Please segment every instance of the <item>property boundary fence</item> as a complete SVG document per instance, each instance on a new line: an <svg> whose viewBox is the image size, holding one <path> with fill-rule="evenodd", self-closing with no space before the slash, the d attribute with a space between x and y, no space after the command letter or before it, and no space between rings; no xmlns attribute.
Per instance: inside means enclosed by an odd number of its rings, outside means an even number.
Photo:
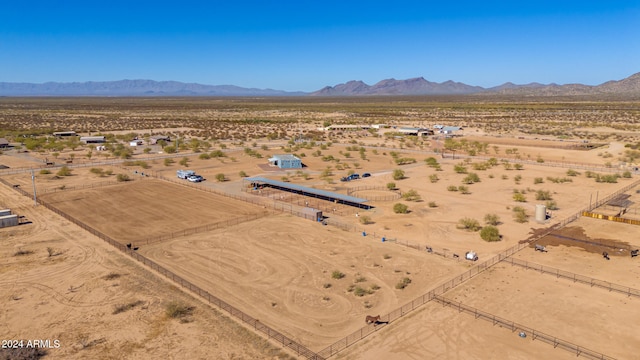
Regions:
<svg viewBox="0 0 640 360"><path fill-rule="evenodd" d="M80 227L86 231L103 240L112 246L159 273L181 286L193 292L209 303L228 313L267 337L268 339L273 340L285 347L290 349L298 355L308 359L321 360L325 358L290 338L229 304L169 270L138 253L133 250L129 249L123 244L117 241L105 234L95 229L44 201L39 200L40 204L48 209ZM31 194L19 188L13 188L23 195L29 197ZM0 178L0 181L6 185L11 186L6 180Z"/></svg>
<svg viewBox="0 0 640 360"><path fill-rule="evenodd" d="M632 288L585 276L547 266L526 261L519 259L511 258L502 260L514 266L522 267L528 270L534 270L546 274L552 275L558 278L562 278L588 285L592 287L597 287L629 296L629 297L634 296L640 298L640 290Z"/></svg>
<svg viewBox="0 0 640 360"><path fill-rule="evenodd" d="M532 340L539 340L552 345L556 348L560 348L576 354L576 356L582 356L590 359L609 360L614 360L614 358L567 341L534 329L477 309L473 307L465 305L460 302L455 302L439 295L435 295L433 299L437 302L450 307L474 316L477 319L482 319L490 322L494 325L506 328L514 332L519 331L532 338Z"/></svg>

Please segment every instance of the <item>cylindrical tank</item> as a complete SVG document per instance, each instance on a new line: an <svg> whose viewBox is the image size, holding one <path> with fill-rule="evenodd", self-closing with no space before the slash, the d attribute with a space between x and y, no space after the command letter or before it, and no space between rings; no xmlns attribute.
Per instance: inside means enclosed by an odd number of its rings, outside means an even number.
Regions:
<svg viewBox="0 0 640 360"><path fill-rule="evenodd" d="M546 206L541 204L537 204L535 210L535 219L536 221L541 223L546 221Z"/></svg>

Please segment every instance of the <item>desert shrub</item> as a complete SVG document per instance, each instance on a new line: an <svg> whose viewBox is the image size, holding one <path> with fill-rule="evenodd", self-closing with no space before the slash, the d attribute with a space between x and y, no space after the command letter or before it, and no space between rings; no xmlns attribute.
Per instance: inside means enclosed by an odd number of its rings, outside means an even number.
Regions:
<svg viewBox="0 0 640 360"><path fill-rule="evenodd" d="M40 170L39 174L44 175L52 174L51 173L51 171L47 169L44 169Z"/></svg>
<svg viewBox="0 0 640 360"><path fill-rule="evenodd" d="M190 306L178 301L170 301L165 307L165 314L170 318L182 318L190 315L193 313L194 307Z"/></svg>
<svg viewBox="0 0 640 360"><path fill-rule="evenodd" d="M534 179L534 184L539 184L544 183L544 181L542 177L537 177L535 178Z"/></svg>
<svg viewBox="0 0 640 360"><path fill-rule="evenodd" d="M412 282L410 278L406 277L404 277L401 281L396 284L395 288L400 290L405 288Z"/></svg>
<svg viewBox="0 0 640 360"><path fill-rule="evenodd" d="M526 197L523 193L519 192L515 192L513 195L513 200L517 202L525 202L527 201Z"/></svg>
<svg viewBox="0 0 640 360"><path fill-rule="evenodd" d="M472 192L470 192L468 187L466 186L462 186L462 185L458 187L458 192L459 190L461 194L469 194Z"/></svg>
<svg viewBox="0 0 640 360"><path fill-rule="evenodd" d="M554 201L547 201L545 205L548 210L557 210L560 208L556 205L558 204Z"/></svg>
<svg viewBox="0 0 640 360"><path fill-rule="evenodd" d="M522 164L518 163L514 164L515 171L516 170L523 170L524 168L524 166Z"/></svg>
<svg viewBox="0 0 640 360"><path fill-rule="evenodd" d="M428 204L429 207L432 208L436 208L438 206L436 202L434 201L430 201Z"/></svg>
<svg viewBox="0 0 640 360"><path fill-rule="evenodd" d="M427 166L431 167L435 167L439 165L437 159L433 157L429 157L424 160L427 165Z"/></svg>
<svg viewBox="0 0 640 360"><path fill-rule="evenodd" d="M536 200L552 200L552 196L550 192L548 191L538 190L536 193Z"/></svg>
<svg viewBox="0 0 640 360"><path fill-rule="evenodd" d="M14 256L23 256L30 255L34 253L32 250L26 250L20 249L14 253Z"/></svg>
<svg viewBox="0 0 640 360"><path fill-rule="evenodd" d="M223 182L226 181L226 177L223 173L219 173L215 175L215 179L219 182Z"/></svg>
<svg viewBox="0 0 640 360"><path fill-rule="evenodd" d="M632 177L631 172L627 170L628 171L624 171L622 174L622 177L625 178L630 178Z"/></svg>
<svg viewBox="0 0 640 360"><path fill-rule="evenodd" d="M454 185L451 185L447 187L447 190L450 191L454 192L458 191L458 187Z"/></svg>
<svg viewBox="0 0 640 360"><path fill-rule="evenodd" d="M407 201L418 201L422 198L421 197L416 190L412 189L408 191L407 191L402 194L402 198Z"/></svg>
<svg viewBox="0 0 640 360"><path fill-rule="evenodd" d="M405 174L403 170L399 169L395 169L392 176L394 180L401 180L405 178Z"/></svg>
<svg viewBox="0 0 640 360"><path fill-rule="evenodd" d="M67 167L68 166L63 166L62 169L61 167L57 173L57 176L71 176L72 174L72 170Z"/></svg>
<svg viewBox="0 0 640 360"><path fill-rule="evenodd" d="M408 211L408 206L404 204L400 203L396 203L393 207L393 209L394 213L401 214L406 214Z"/></svg>
<svg viewBox="0 0 640 360"><path fill-rule="evenodd" d="M517 184L519 184L522 179L522 176L520 175L516 175L514 178L514 182Z"/></svg>
<svg viewBox="0 0 640 360"><path fill-rule="evenodd" d="M353 291L354 295L360 297L364 296L365 295L371 294L372 292L371 290L365 289L359 286L356 286Z"/></svg>
<svg viewBox="0 0 640 360"><path fill-rule="evenodd" d="M396 188L396 183L392 182L390 182L386 184L387 189L391 190L395 190L397 187Z"/></svg>
<svg viewBox="0 0 640 360"><path fill-rule="evenodd" d="M189 165L190 159L187 157L183 157L179 162L180 165L185 166L185 167Z"/></svg>
<svg viewBox="0 0 640 360"><path fill-rule="evenodd" d="M467 168L461 164L458 164L454 166L454 171L457 173L463 174L467 173Z"/></svg>
<svg viewBox="0 0 640 360"><path fill-rule="evenodd" d="M225 153L221 150L214 150L210 154L209 153L210 157L215 158L226 157ZM221 148L223 144L224 145L223 143L221 146Z"/></svg>
<svg viewBox="0 0 640 360"><path fill-rule="evenodd" d="M470 218L464 218L460 219L457 226L459 229L463 229L469 231L476 231L480 230L481 227L478 221L474 219Z"/></svg>
<svg viewBox="0 0 640 360"><path fill-rule="evenodd" d="M514 216L514 220L519 223L524 223L528 222L529 216L526 212L527 211L523 208L519 206L515 206L512 210Z"/></svg>
<svg viewBox="0 0 640 360"><path fill-rule="evenodd" d="M248 177L247 173L244 171L240 171L239 174L240 177L245 178L243 177Z"/></svg>
<svg viewBox="0 0 640 360"><path fill-rule="evenodd" d="M495 226L500 224L500 219L498 215L496 214L486 214L484 218L485 223L490 225Z"/></svg>
<svg viewBox="0 0 640 360"><path fill-rule="evenodd" d="M116 178L117 181L120 182L124 182L129 181L131 180L129 176L130 175L124 174L118 174Z"/></svg>
<svg viewBox="0 0 640 360"><path fill-rule="evenodd" d="M169 145L170 146L165 146L163 149L164 152L169 154L173 154L177 152L177 150L175 146Z"/></svg>
<svg viewBox="0 0 640 360"><path fill-rule="evenodd" d="M416 163L416 159L414 158L408 158L404 157L406 158L394 158L394 162L398 165L404 165L409 164Z"/></svg>
<svg viewBox="0 0 640 360"><path fill-rule="evenodd" d="M483 240L490 242L500 241L501 239L498 228L494 226L490 225L482 228L481 232L480 230L480 235Z"/></svg>
<svg viewBox="0 0 640 360"><path fill-rule="evenodd" d="M572 169L568 169L570 170L567 170L566 175L569 176L570 176L574 177L579 175L581 174L577 171Z"/></svg>
<svg viewBox="0 0 640 360"><path fill-rule="evenodd" d="M367 215L359 217L359 219L360 223L364 225L368 225L373 223L372 219L368 216L365 216Z"/></svg>
<svg viewBox="0 0 640 360"><path fill-rule="evenodd" d="M136 301L125 304L119 304L115 305L112 314L118 314L132 309L145 303L141 300Z"/></svg>
<svg viewBox="0 0 640 360"><path fill-rule="evenodd" d="M172 165L175 161L173 159L169 158L165 158L164 161L164 166L168 166Z"/></svg>
<svg viewBox="0 0 640 360"><path fill-rule="evenodd" d="M212 157L207 153L202 153L199 155L199 159L204 160L208 160Z"/></svg>
<svg viewBox="0 0 640 360"><path fill-rule="evenodd" d="M121 274L120 274L116 272L110 272L110 273L104 276L103 279L108 280L114 280L121 277Z"/></svg>
<svg viewBox="0 0 640 360"><path fill-rule="evenodd" d="M465 184L473 184L479 182L480 182L479 176L477 174L473 173L470 173L461 181Z"/></svg>
<svg viewBox="0 0 640 360"><path fill-rule="evenodd" d="M334 270L332 273L331 277L334 279L341 279L345 277L346 275L338 270Z"/></svg>
<svg viewBox="0 0 640 360"><path fill-rule="evenodd" d="M439 179L437 175L438 174L433 174L429 176L430 182L432 183L436 183Z"/></svg>

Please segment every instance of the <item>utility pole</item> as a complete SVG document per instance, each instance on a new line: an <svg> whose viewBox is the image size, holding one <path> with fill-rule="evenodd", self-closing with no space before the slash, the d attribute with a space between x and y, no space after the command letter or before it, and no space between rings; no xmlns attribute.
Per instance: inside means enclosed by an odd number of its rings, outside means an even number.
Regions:
<svg viewBox="0 0 640 360"><path fill-rule="evenodd" d="M35 170L31 169L31 176L32 180L33 190L34 206L37 206L37 200L36 191L35 178L34 171Z"/></svg>

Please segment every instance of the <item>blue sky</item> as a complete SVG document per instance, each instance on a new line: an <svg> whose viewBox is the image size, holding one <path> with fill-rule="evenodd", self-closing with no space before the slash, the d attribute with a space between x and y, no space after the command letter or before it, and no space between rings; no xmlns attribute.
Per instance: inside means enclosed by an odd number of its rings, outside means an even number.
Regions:
<svg viewBox="0 0 640 360"><path fill-rule="evenodd" d="M389 78L404 79L421 76L428 80L439 82L450 80L488 87L509 81L520 84L532 82L579 83L594 85L610 80L618 80L640 71L640 1L418 1L332 1L171 1L29 1L5 0L0 5L0 82L72 82L134 79L171 80L216 85L231 84L244 87L267 88L292 91L311 91L351 80L361 80L370 84Z"/></svg>

